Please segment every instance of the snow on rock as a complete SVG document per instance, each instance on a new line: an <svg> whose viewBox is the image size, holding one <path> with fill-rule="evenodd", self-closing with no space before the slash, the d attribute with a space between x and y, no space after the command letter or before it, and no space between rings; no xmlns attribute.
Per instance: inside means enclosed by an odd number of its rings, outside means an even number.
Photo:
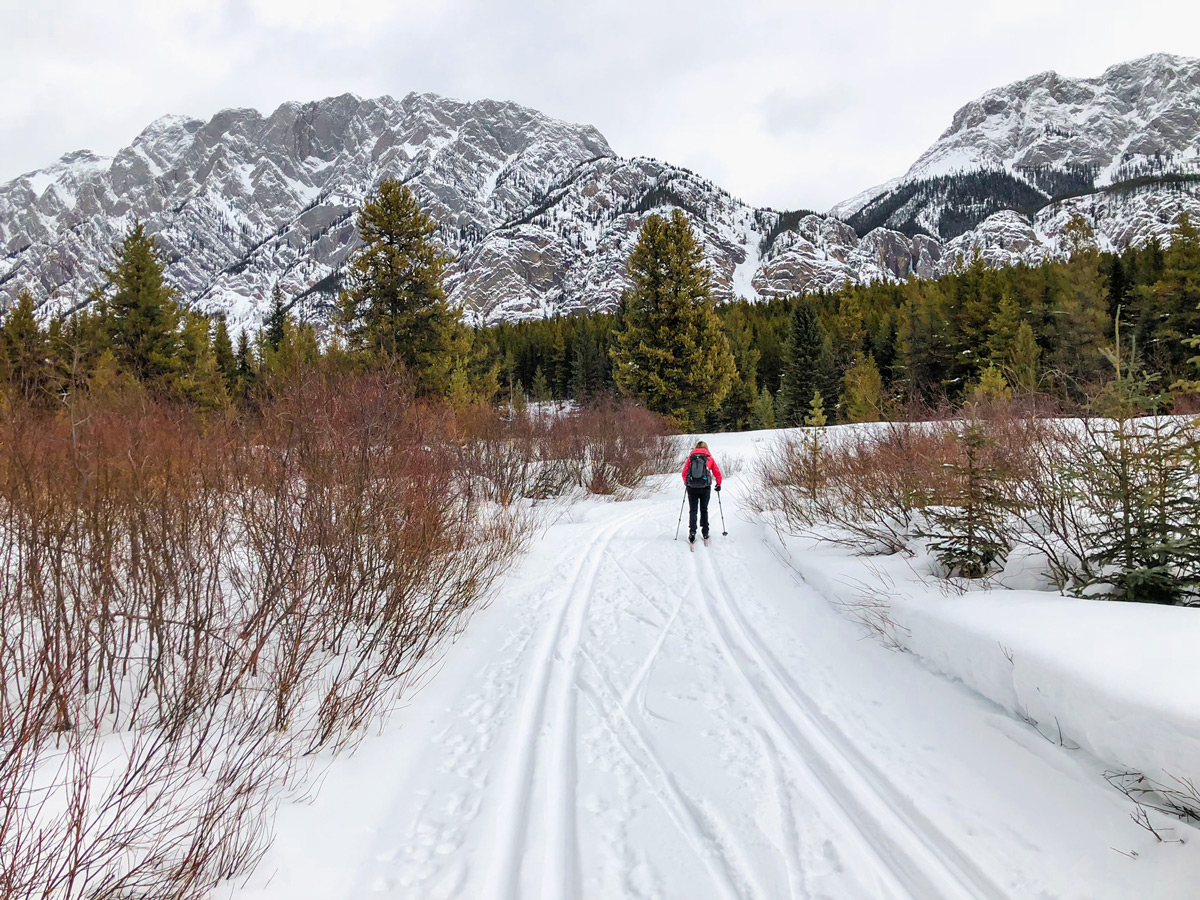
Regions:
<svg viewBox="0 0 1200 900"><path fill-rule="evenodd" d="M694 172L649 158L618 158L595 127L565 123L516 104L487 100L466 103L429 94L364 99L348 93L311 103L286 102L267 116L249 109L225 109L206 121L175 115L156 120L110 160L82 151L0 186L0 311L29 289L45 317L83 304L131 222L140 219L163 246L168 279L187 303L207 313L225 313L234 327L258 325L276 283L318 322L329 312L348 256L359 246L353 217L365 197L385 176L406 181L440 225L438 238L456 258L447 273L447 294L473 324L612 308L629 284L625 266L641 225L651 213L686 212L705 251L717 299L776 297L867 282L941 276L978 248L989 265L1030 262L1063 255L1062 229L1075 213L1092 222L1101 248L1117 250L1156 237L1166 242L1180 212L1200 209L1200 145L1200 61L1160 54L1111 68L1098 79L1066 79L1048 72L990 92L960 110L950 128L903 177L834 208L842 217L921 178L958 171L1006 172L1047 201L1029 182L1029 167L1085 167L1101 188L1045 206L1031 216L1000 208L986 196L969 198L954 220L975 225L949 242L934 237L949 198L915 192L881 226L864 235L836 217L751 207ZM1170 183L1128 184L1145 176L1175 178Z"/></svg>

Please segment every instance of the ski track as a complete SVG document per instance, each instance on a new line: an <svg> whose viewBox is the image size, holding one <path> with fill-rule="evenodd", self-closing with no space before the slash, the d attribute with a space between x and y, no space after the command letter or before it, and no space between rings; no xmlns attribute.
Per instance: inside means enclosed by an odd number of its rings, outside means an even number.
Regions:
<svg viewBox="0 0 1200 900"><path fill-rule="evenodd" d="M574 523L510 596L455 675L459 689L428 714L427 746L395 791L385 817L371 827L370 852L338 898L389 897L578 900L676 900L1001 900L1011 895L957 843L881 767L884 758L862 749L824 709L852 698L829 690L828 681L810 683L780 660L801 660L824 635L773 630L773 603L760 604L761 584L791 584L807 598L812 590L768 542L719 537L692 552L670 538L674 526L652 502L636 501L627 507L593 508L589 520Z"/></svg>
<svg viewBox="0 0 1200 900"><path fill-rule="evenodd" d="M880 865L881 887L885 884L899 896L981 898L985 900L1002 900L1008 896L918 812L910 799L895 789L870 761L860 754L799 688L732 603L723 576L709 558L697 566L707 570L708 578L697 576L715 634L774 731L778 733L797 762L809 768L831 801L841 809L847 821L869 845Z"/></svg>
<svg viewBox="0 0 1200 900"><path fill-rule="evenodd" d="M576 830L574 781L577 763L574 756L576 702L574 696L578 651L588 604L605 547L622 525L637 516L631 513L599 529L581 557L538 648L533 683L525 694L508 760L503 769L509 786L495 822L501 843L486 876L484 898L506 900L520 896L520 881L528 830L531 826L529 810L539 770L538 764L545 725L545 708L553 690L556 716L550 736L553 747L550 760L540 768L552 781L546 810L553 850L545 862L542 897L578 897L578 838Z"/></svg>

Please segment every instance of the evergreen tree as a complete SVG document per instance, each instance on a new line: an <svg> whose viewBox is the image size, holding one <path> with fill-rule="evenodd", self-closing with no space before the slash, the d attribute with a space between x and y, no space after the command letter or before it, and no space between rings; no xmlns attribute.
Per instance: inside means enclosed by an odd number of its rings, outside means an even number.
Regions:
<svg viewBox="0 0 1200 900"><path fill-rule="evenodd" d="M1005 522L1007 506L1001 488L1003 476L1000 470L989 461L987 451L991 442L979 422L971 418L958 436L961 453L961 460L947 468L952 487L946 505L926 509L928 525L921 535L930 539L930 547L949 576L981 578L1004 562L1011 549L1011 541Z"/></svg>
<svg viewBox="0 0 1200 900"><path fill-rule="evenodd" d="M571 396L578 400L588 400L604 391L606 380L605 349L591 328L585 326L579 329L575 342L570 389Z"/></svg>
<svg viewBox="0 0 1200 900"><path fill-rule="evenodd" d="M987 326L988 338L987 343L988 351L987 364L1003 368L1010 365L1013 350L1020 327L1023 323L1022 313L1019 305L1010 291L1005 291L1001 298L1000 303Z"/></svg>
<svg viewBox="0 0 1200 900"><path fill-rule="evenodd" d="M645 221L627 267L634 286L622 298L622 311L612 354L616 386L621 393L639 400L651 409L674 419L684 429L701 426L728 394L735 372L734 360L714 308L710 292L710 274L703 262L702 252L683 213L676 209L669 220L653 214Z"/></svg>
<svg viewBox="0 0 1200 900"><path fill-rule="evenodd" d="M531 399L535 402L546 402L552 399L552 393L548 382L540 364L536 369L533 378L530 390Z"/></svg>
<svg viewBox="0 0 1200 900"><path fill-rule="evenodd" d="M1014 339L1007 351L1006 360L1003 368L1018 391L1023 394L1029 394L1036 391L1039 383L1038 368L1038 359L1041 351L1036 342L1032 327L1028 322L1021 322Z"/></svg>
<svg viewBox="0 0 1200 900"><path fill-rule="evenodd" d="M248 331L243 328L239 335L236 356L237 380L237 389L235 393L242 398L248 397L258 378L258 370L251 346Z"/></svg>
<svg viewBox="0 0 1200 900"><path fill-rule="evenodd" d="M183 327L179 336L177 364L167 386L175 397L193 404L205 410L218 410L228 405L229 396L226 388L224 374L219 369L209 336L211 323L208 317L193 311L189 311L183 314Z"/></svg>
<svg viewBox="0 0 1200 900"><path fill-rule="evenodd" d="M1087 577L1082 586L1104 585L1111 589L1113 597L1127 601L1175 604L1191 602L1200 594L1200 512L1193 494L1198 475L1198 442L1185 422L1161 414L1164 397L1152 389L1154 378L1141 375L1134 364L1106 388L1093 405L1102 418L1084 420L1089 448L1073 475L1078 500L1090 515L1092 527L1085 543L1091 548Z"/></svg>
<svg viewBox="0 0 1200 900"><path fill-rule="evenodd" d="M238 374L238 367L226 321L224 316L218 316L215 321L212 338L212 346L214 359L218 370L224 379L227 391L232 395L236 393Z"/></svg>
<svg viewBox="0 0 1200 900"><path fill-rule="evenodd" d="M791 319L791 327L785 353L783 375L778 398L779 422L784 427L793 427L801 424L814 392L826 385L830 363L826 348L826 336L811 302L801 298L795 302Z"/></svg>
<svg viewBox="0 0 1200 900"><path fill-rule="evenodd" d="M1187 360L1192 355L1186 342L1200 332L1200 244L1195 227L1184 213L1177 222L1170 247L1161 252L1160 276L1151 284L1139 284L1133 291L1137 331L1136 345L1150 367L1162 374L1166 384L1187 375Z"/></svg>
<svg viewBox="0 0 1200 900"><path fill-rule="evenodd" d="M1048 361L1052 370L1062 378L1079 385L1093 384L1102 379L1105 366L1103 351L1107 336L1111 331L1105 282L1100 269L1100 258L1092 240L1092 230L1081 217L1075 216L1068 225L1066 234L1072 253L1070 260L1062 270L1059 295L1054 306L1050 327L1050 352Z"/></svg>
<svg viewBox="0 0 1200 900"><path fill-rule="evenodd" d="M820 391L814 391L808 410L803 423L806 427L824 427L827 423L827 418L824 409L824 401Z"/></svg>
<svg viewBox="0 0 1200 900"><path fill-rule="evenodd" d="M273 350L278 350L285 337L285 332L290 319L284 300L282 290L277 282L273 287L271 308L264 324L265 337L267 345Z"/></svg>
<svg viewBox="0 0 1200 900"><path fill-rule="evenodd" d="M1011 399L1012 391L1000 369L993 365L989 365L982 373L978 381L972 385L969 394L971 400L994 403Z"/></svg>
<svg viewBox="0 0 1200 900"><path fill-rule="evenodd" d="M776 428L775 403L770 391L764 386L758 396L752 414L752 427L759 430Z"/></svg>
<svg viewBox="0 0 1200 900"><path fill-rule="evenodd" d="M142 223L136 223L123 241L113 268L104 272L109 281L112 293L107 298L112 346L118 363L143 383L164 385L177 370L180 339L180 315L173 290L163 280L165 265L160 256L155 239L146 233Z"/></svg>
<svg viewBox="0 0 1200 900"><path fill-rule="evenodd" d="M882 418L883 404L883 393L881 376L872 356L859 354L845 374L842 403L845 421L853 423L878 421Z"/></svg>
<svg viewBox="0 0 1200 900"><path fill-rule="evenodd" d="M561 320L555 320L550 353L547 366L547 379L555 398L562 398L566 396L569 389L571 378L564 327Z"/></svg>
<svg viewBox="0 0 1200 900"><path fill-rule="evenodd" d="M722 318L726 337L734 357L735 373L729 390L715 418L714 426L723 430L739 431L748 427L753 417L753 410L758 398L756 387L759 352L755 346L753 331L741 307Z"/></svg>
<svg viewBox="0 0 1200 900"><path fill-rule="evenodd" d="M447 302L441 280L451 259L433 240L437 227L408 188L395 180L383 180L376 194L364 203L356 222L364 246L350 265L348 288L342 294L338 319L350 350L366 350L377 358L399 359L414 372L418 388L429 393L446 393L456 354L460 355L470 337Z"/></svg>
<svg viewBox="0 0 1200 900"><path fill-rule="evenodd" d="M47 334L38 327L33 299L29 293L23 291L4 322L3 329L8 375L16 395L28 401L46 401L52 384Z"/></svg>

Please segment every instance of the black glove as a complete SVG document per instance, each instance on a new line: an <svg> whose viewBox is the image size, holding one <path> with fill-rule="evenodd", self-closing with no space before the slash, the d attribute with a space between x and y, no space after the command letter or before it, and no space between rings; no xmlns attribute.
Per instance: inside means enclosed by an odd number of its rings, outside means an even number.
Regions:
<svg viewBox="0 0 1200 900"><path fill-rule="evenodd" d="M721 490L721 485L719 484L715 486L715 490L719 493Z"/></svg>

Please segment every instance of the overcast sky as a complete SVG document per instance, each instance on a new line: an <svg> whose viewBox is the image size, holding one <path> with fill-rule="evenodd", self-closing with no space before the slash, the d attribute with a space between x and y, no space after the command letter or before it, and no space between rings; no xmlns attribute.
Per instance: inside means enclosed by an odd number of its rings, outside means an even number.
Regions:
<svg viewBox="0 0 1200 900"><path fill-rule="evenodd" d="M463 99L513 100L563 119L594 124L621 155L648 155L689 167L756 205L820 209L903 172L947 126L956 108L989 89L1050 68L1071 76L1098 76L1108 65L1158 51L1200 57L1200 4L1184 0L949 2L716 0L312 0L0 0L0 183L81 147L111 155L160 114L183 113L204 118L227 106L255 107L267 113L285 100L311 100L348 91L368 96L428 91Z"/></svg>

